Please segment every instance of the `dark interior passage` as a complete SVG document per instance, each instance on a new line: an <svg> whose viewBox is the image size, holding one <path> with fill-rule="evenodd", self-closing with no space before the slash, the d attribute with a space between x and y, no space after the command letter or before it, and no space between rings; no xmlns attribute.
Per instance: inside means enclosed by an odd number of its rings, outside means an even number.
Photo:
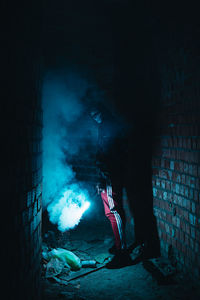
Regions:
<svg viewBox="0 0 200 300"><path fill-rule="evenodd" d="M182 7L181 12L178 5L168 3L165 7L129 1L111 0L107 1L56 1L36 1L21 5L17 3L4 4L2 62L2 99L3 165L2 211L5 218L2 227L3 254L5 265L3 269L7 299L13 299L13 294L20 299L98 299L114 298L119 299L178 299L199 299L200 256L200 220L199 216L200 202L199 182L200 168L200 136L199 37L199 25L196 7ZM73 251L83 259L97 259L101 265L109 255L108 250L114 240L109 222L104 215L103 203L95 188L99 180L96 159L98 133L97 127L90 116L90 111L98 106L108 111L123 125L125 139L123 164L123 196L127 225L126 229L128 246L136 240L146 243L154 256L167 261L174 275L167 276L154 260L139 261L134 265L115 270L102 269L64 285L46 279L42 254L44 247L56 248L61 247ZM79 224L73 228L78 219L71 218L72 214L69 209L62 208L68 217L61 217L50 204L60 199L58 193L63 184L73 192L83 192L78 205L84 205L85 197L90 203ZM73 271L65 276L75 276ZM46 169L50 176L44 176Z"/></svg>

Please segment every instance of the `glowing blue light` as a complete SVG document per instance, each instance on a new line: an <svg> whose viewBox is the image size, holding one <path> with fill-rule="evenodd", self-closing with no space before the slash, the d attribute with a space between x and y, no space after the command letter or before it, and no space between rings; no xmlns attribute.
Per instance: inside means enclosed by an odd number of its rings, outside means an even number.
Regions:
<svg viewBox="0 0 200 300"><path fill-rule="evenodd" d="M83 213L89 208L90 204L90 202L86 201L88 202L85 202L82 208Z"/></svg>
<svg viewBox="0 0 200 300"><path fill-rule="evenodd" d="M79 224L81 218L84 213L90 206L90 202L87 200L88 198L87 192L82 190L81 191L78 185L73 184L75 185L71 185L69 189L68 189L64 192L62 197L56 201L54 201L49 205L47 209L49 213L49 217L51 222L58 225L58 230L63 231L74 228L75 226Z"/></svg>

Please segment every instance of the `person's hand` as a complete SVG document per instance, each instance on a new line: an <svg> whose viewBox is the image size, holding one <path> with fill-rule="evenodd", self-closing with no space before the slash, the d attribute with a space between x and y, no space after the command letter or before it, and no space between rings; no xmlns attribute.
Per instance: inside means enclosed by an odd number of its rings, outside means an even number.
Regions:
<svg viewBox="0 0 200 300"><path fill-rule="evenodd" d="M97 183L96 187L97 191L97 194L100 195L103 190L102 185L101 187L100 183Z"/></svg>

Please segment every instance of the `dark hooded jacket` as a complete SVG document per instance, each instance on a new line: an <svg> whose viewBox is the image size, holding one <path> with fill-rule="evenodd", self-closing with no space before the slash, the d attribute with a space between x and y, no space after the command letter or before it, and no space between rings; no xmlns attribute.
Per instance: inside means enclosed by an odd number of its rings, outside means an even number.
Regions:
<svg viewBox="0 0 200 300"><path fill-rule="evenodd" d="M96 164L98 168L99 172L100 182L104 187L106 183L110 183L114 180L116 180L120 178L123 172L125 159L126 155L126 142L125 131L124 127L111 116L103 116L101 125L99 123L98 140L98 148L96 158Z"/></svg>

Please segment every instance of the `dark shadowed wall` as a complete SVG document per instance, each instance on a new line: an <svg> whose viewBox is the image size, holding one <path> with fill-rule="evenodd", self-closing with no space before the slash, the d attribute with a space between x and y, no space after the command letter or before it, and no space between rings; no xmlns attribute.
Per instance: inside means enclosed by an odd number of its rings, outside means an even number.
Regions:
<svg viewBox="0 0 200 300"><path fill-rule="evenodd" d="M41 220L42 162L41 157L42 151L41 147L42 133L41 88L41 79L42 75L41 64L41 5L38 1L27 4L13 3L5 4L3 12L3 50L1 70L3 80L2 91L2 96L3 125L2 127L4 144L2 148L4 152L3 174L4 172L2 195L2 207L4 224L2 225L3 261L5 264L3 280L3 288L5 288L4 299L40 299L41 292L40 285L40 263L41 241Z"/></svg>
<svg viewBox="0 0 200 300"><path fill-rule="evenodd" d="M164 24L163 29L164 36L160 36L159 48L159 65L161 84L161 95L159 104L155 134L156 138L153 153L152 165L153 169L153 187L154 211L157 221L162 253L169 256L173 264L178 266L185 270L191 270L191 275L200 276L200 189L199 183L200 169L200 80L199 33L199 27L196 21L194 13L184 11L182 18L173 18Z"/></svg>

